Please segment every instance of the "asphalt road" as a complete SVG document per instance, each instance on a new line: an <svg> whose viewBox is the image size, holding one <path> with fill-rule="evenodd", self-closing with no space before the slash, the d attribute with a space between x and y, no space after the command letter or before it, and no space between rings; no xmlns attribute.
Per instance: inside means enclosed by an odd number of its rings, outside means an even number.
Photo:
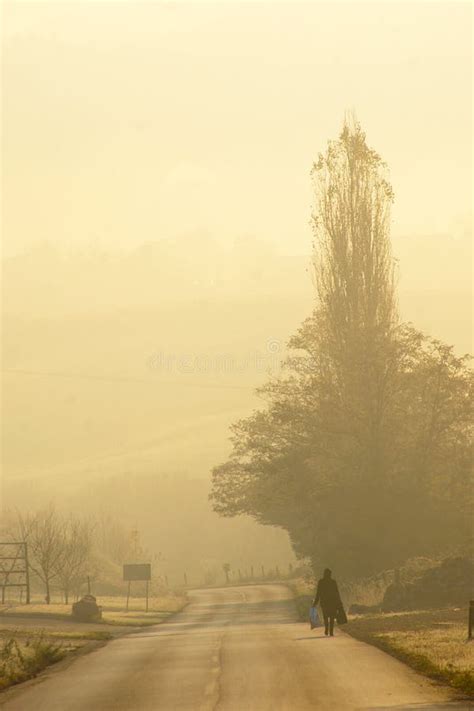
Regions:
<svg viewBox="0 0 474 711"><path fill-rule="evenodd" d="M385 710L470 709L474 707L463 703L450 704L450 694L446 689L436 686L381 651L357 641L337 630L335 638L325 638L320 629L310 632L308 624L296 623L294 609L287 589L279 584L193 591L189 607L169 622L117 640L75 661L65 669L51 670L34 681L6 696L0 696L0 707L6 711L305 711Z"/></svg>

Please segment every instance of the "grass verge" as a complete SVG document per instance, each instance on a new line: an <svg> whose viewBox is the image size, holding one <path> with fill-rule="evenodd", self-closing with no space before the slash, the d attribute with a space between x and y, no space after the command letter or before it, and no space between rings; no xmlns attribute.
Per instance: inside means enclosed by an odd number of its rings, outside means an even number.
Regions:
<svg viewBox="0 0 474 711"><path fill-rule="evenodd" d="M54 643L45 638L41 633L25 640L19 641L14 635L3 640L0 645L0 690L34 677L41 671L50 665L60 661L66 653L61 644Z"/></svg>
<svg viewBox="0 0 474 711"><path fill-rule="evenodd" d="M369 615L351 618L344 630L359 640L373 644L404 662L417 671L433 679L447 684L469 696L474 698L474 642L467 642L466 610L457 609L445 609Z"/></svg>
<svg viewBox="0 0 474 711"><path fill-rule="evenodd" d="M171 595L150 597L148 613L144 611L145 601L140 598L131 598L129 602L129 609L125 611L126 599L121 597L100 597L97 602L102 608L102 619L95 622L95 624L117 627L143 627L161 623L171 615L183 609L187 602L186 595ZM34 601L31 605L10 605L0 609L0 620L15 622L15 619L43 619L45 622L55 620L60 623L72 624L74 620L71 616L71 605L55 602L48 605ZM79 623L80 627L85 623Z"/></svg>

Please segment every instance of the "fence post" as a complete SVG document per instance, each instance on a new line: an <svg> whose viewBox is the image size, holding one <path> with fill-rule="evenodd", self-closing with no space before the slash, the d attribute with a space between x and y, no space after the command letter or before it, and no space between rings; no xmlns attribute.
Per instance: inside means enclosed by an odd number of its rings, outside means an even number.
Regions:
<svg viewBox="0 0 474 711"><path fill-rule="evenodd" d="M472 640L473 636L474 616L474 600L471 600L469 603L468 625L468 640Z"/></svg>

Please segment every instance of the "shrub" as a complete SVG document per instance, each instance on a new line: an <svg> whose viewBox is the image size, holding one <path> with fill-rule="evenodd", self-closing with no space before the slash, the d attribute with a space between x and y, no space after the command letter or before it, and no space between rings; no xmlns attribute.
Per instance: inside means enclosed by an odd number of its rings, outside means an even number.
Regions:
<svg viewBox="0 0 474 711"><path fill-rule="evenodd" d="M35 676L48 666L62 659L65 653L61 646L48 641L42 633L25 642L23 649L13 636L3 641L0 646L0 689L19 683Z"/></svg>

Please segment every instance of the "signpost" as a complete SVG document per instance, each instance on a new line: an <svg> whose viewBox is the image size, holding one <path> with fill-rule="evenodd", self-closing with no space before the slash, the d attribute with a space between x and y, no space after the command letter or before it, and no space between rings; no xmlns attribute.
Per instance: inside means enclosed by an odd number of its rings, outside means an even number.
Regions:
<svg viewBox="0 0 474 711"><path fill-rule="evenodd" d="M132 564L123 564L123 580L128 582L127 599L126 610L129 611L129 602L131 586L132 581L146 581L146 612L148 612L149 592L149 582L151 579L151 564L147 563L136 563Z"/></svg>
<svg viewBox="0 0 474 711"><path fill-rule="evenodd" d="M468 640L472 640L473 638L474 616L474 600L469 601L468 625Z"/></svg>

